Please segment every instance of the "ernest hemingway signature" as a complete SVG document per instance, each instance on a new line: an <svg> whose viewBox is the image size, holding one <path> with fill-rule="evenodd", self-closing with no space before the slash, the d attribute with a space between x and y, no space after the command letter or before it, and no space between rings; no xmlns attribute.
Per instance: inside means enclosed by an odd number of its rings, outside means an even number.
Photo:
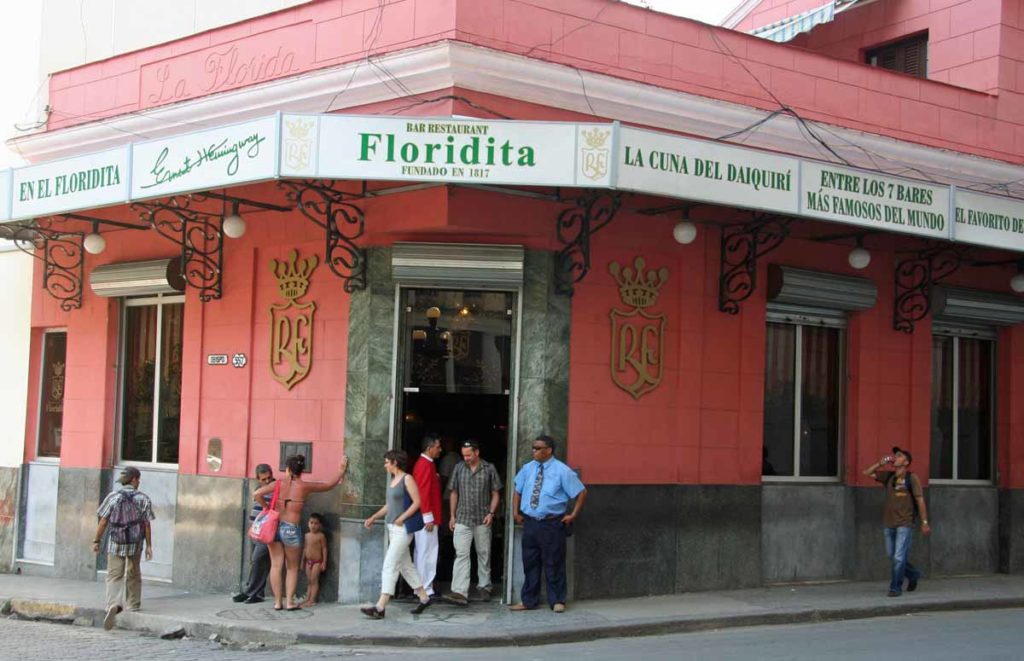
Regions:
<svg viewBox="0 0 1024 661"><path fill-rule="evenodd" d="M239 140L230 143L227 138L218 143L196 149L195 158L186 155L178 168L167 168L164 164L169 154L169 146L162 149L150 171L154 178L153 182L139 186L143 189L161 185L186 175L208 162L212 162L227 158L226 174L233 177L238 171L240 164L240 156L244 154L248 159L256 158L259 154L261 144L267 139L258 133L254 133Z"/></svg>

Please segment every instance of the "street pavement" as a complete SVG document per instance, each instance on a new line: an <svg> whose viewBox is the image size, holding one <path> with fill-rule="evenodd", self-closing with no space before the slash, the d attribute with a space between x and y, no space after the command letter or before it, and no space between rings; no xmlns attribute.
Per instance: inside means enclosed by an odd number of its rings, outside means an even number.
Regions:
<svg viewBox="0 0 1024 661"><path fill-rule="evenodd" d="M918 590L898 598L887 598L885 581L797 585L616 600L595 600L570 603L568 612L558 615L546 609L514 614L498 603L475 603L466 608L439 603L417 617L408 613L413 604L392 603L385 621L369 621L353 605L327 604L296 612L274 612L269 603L250 605L233 603L228 595L194 594L161 584L145 584L142 612L120 614L117 623L119 629L155 634L178 627L194 639L203 640L214 634L234 644L264 644L282 647L294 645L334 645L346 648L372 646L445 647L495 647L543 645L628 636L655 635L763 625L779 625L942 611L1024 607L1024 576L988 575L971 577L924 580ZM98 627L103 617L103 583L0 573L0 610L26 618L71 622Z"/></svg>
<svg viewBox="0 0 1024 661"><path fill-rule="evenodd" d="M284 649L226 646L205 640L163 640L124 630L105 632L101 629L46 623L0 619L0 661L47 661L66 658L129 659L192 661L307 661L354 658L377 659L384 661L467 661L480 659L525 661L574 658L583 661L619 661L623 659L645 659L758 661L805 660L854 661L893 657L908 661L1019 660L1024 646L1023 609L932 613L824 623L724 629L708 632L614 639L521 648L464 649L351 647L331 645L297 645Z"/></svg>

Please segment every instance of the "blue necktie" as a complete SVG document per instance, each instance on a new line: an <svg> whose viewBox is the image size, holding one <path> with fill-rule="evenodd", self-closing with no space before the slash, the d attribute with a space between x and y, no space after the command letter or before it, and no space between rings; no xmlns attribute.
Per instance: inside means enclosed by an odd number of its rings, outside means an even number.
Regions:
<svg viewBox="0 0 1024 661"><path fill-rule="evenodd" d="M539 466L534 483L530 501L530 507L535 510L539 507L539 503L543 480L544 464L539 464Z"/></svg>

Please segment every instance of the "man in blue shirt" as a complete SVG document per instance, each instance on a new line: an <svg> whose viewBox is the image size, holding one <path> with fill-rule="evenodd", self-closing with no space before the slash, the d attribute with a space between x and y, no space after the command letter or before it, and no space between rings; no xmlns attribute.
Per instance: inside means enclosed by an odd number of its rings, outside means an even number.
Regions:
<svg viewBox="0 0 1024 661"><path fill-rule="evenodd" d="M516 523L524 526L522 538L522 557L525 578L521 593L521 603L510 606L513 611L534 610L539 604L541 573L543 567L547 585L548 602L555 613L565 612L566 592L566 541L568 526L577 518L585 500L586 489L574 471L565 464L554 458L555 442L550 436L540 435L532 443L533 461L526 464L517 474L514 481L513 510ZM572 512L568 511L569 502L576 499Z"/></svg>

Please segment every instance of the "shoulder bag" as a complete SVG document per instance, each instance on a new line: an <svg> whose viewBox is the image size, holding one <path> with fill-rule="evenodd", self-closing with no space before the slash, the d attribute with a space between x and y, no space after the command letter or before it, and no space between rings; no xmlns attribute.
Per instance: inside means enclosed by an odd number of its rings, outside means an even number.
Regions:
<svg viewBox="0 0 1024 661"><path fill-rule="evenodd" d="M281 484L281 480L277 480L270 505L262 510L253 521L248 532L250 539L257 543L268 544L274 541L277 531L279 518L279 514L276 510L276 506L279 494Z"/></svg>

